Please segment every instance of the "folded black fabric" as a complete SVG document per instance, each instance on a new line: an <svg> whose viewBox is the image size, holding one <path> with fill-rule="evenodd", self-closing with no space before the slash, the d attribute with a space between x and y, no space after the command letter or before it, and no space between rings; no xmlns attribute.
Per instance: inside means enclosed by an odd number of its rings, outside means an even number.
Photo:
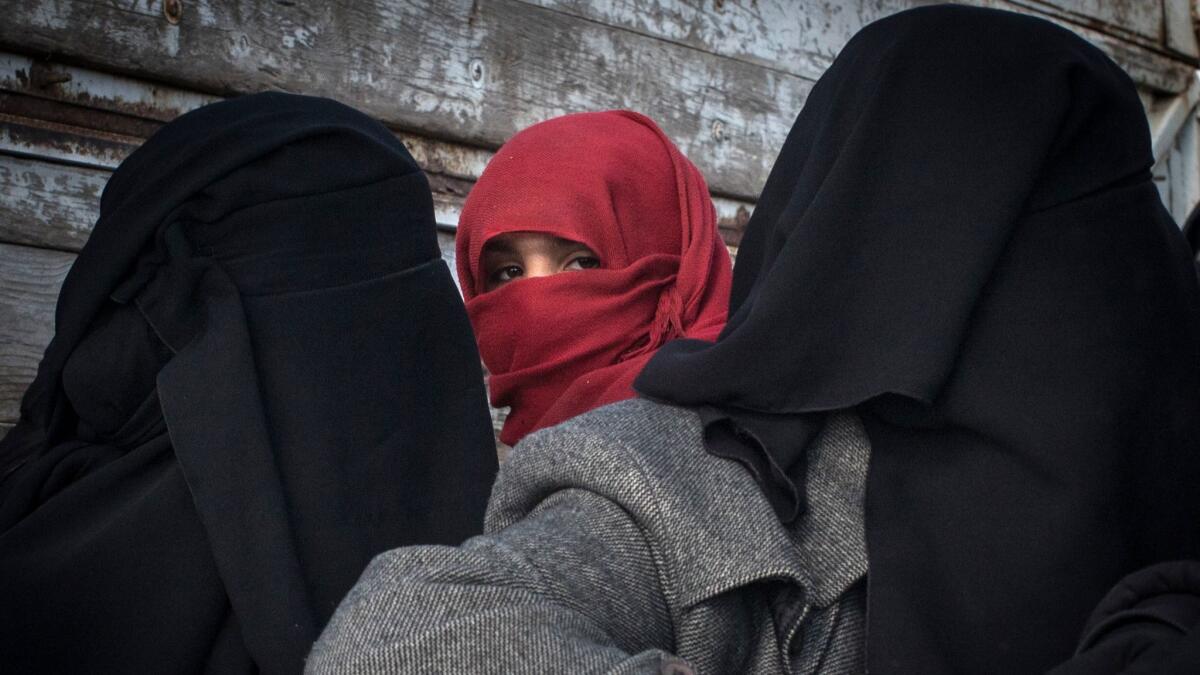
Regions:
<svg viewBox="0 0 1200 675"><path fill-rule="evenodd" d="M1075 657L1052 671L1053 675L1075 675L1194 674L1200 672L1200 561L1185 560L1161 563L1136 572L1123 579L1105 596L1089 619Z"/></svg>

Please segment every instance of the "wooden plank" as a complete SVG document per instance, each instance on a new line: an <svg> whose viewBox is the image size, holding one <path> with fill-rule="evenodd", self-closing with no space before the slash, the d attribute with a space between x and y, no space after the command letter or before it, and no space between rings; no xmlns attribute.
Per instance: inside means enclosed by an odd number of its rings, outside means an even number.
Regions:
<svg viewBox="0 0 1200 675"><path fill-rule="evenodd" d="M161 86L127 78L115 78L129 98L102 98L79 86L67 90L56 87L40 88L30 85L29 70L39 70L78 84L97 77L95 72L87 69L44 62L0 52L0 127L2 150L86 166L113 169L165 121L188 111L168 102L159 108L157 102L143 103L148 90L163 90ZM493 153L483 149L445 143L402 131L397 135L426 170L451 176L474 178L481 170ZM132 114L147 116L139 125L120 124L120 120ZM210 96L204 100L190 101L200 105L220 99ZM112 126L122 126L127 133L115 132Z"/></svg>
<svg viewBox="0 0 1200 675"><path fill-rule="evenodd" d="M1118 34L1129 33L1146 39L1155 44L1163 45L1164 7L1161 1L1133 0L1032 0L1035 4L1044 6L1050 12L1066 16L1073 20Z"/></svg>
<svg viewBox="0 0 1200 675"><path fill-rule="evenodd" d="M1194 112L1191 120L1184 127L1177 140L1176 151L1179 163L1179 169L1173 173L1173 192L1177 200L1174 205L1177 224L1182 227L1191 213L1200 203L1200 124Z"/></svg>
<svg viewBox="0 0 1200 675"><path fill-rule="evenodd" d="M124 77L107 75L74 66L67 66L0 52L0 151L87 167L113 169L163 122L194 107L219 99L190 97L187 92ZM456 226L463 199L493 154L491 150L433 139L408 132L396 133L430 177L439 225ZM752 206L747 200L715 196L718 219L728 244L737 245ZM0 231L1 240L72 250L83 240L72 247L53 237L46 239L18 218L13 227L27 230L22 238ZM79 228L86 228L90 217L76 219ZM11 209L27 209L31 206L14 204L9 197ZM91 91L89 83L97 83L98 91ZM113 126L125 133L113 133ZM46 81L60 84L43 86ZM69 88L58 85L72 83Z"/></svg>
<svg viewBox="0 0 1200 675"><path fill-rule="evenodd" d="M0 422L14 423L19 415L19 400L35 373L43 352L53 333L53 314L59 288L74 258L72 254L0 243L0 343L5 347L0 352Z"/></svg>
<svg viewBox="0 0 1200 675"><path fill-rule="evenodd" d="M913 0L729 0L712 3L687 0L620 0L613 2L594 2L590 0L524 0L532 4L731 58L758 64L813 80L820 77L849 38L862 27L875 20L912 6Z"/></svg>
<svg viewBox="0 0 1200 675"><path fill-rule="evenodd" d="M4 107L6 97L0 97L0 151L16 154L40 157L81 166L104 169L113 169L139 145L143 139L27 117L7 114Z"/></svg>
<svg viewBox="0 0 1200 675"><path fill-rule="evenodd" d="M1161 162L1171 150L1181 129L1191 121L1200 97L1200 77L1193 80L1190 87L1179 95L1167 97L1163 96L1153 97L1147 107L1147 115L1151 131L1152 153L1156 162Z"/></svg>
<svg viewBox="0 0 1200 675"><path fill-rule="evenodd" d="M1168 174L1170 183L1169 200L1164 202L1178 225L1182 227L1190 213L1200 200L1200 170L1197 160L1200 155L1200 149L1197 142L1197 122L1194 111L1180 130L1174 141L1172 149L1167 158Z"/></svg>
<svg viewBox="0 0 1200 675"><path fill-rule="evenodd" d="M1049 5L1037 4L1039 0L969 0L969 4L1007 10L1021 11L1039 16L1076 33L1102 50L1129 74L1135 83L1141 87L1157 92L1173 94L1183 92L1188 86L1192 78L1196 61L1195 57L1180 55L1166 56L1155 51L1162 48L1161 44L1126 33L1119 36L1097 29L1079 17L1062 12L1049 12Z"/></svg>
<svg viewBox="0 0 1200 675"><path fill-rule="evenodd" d="M926 3L921 0L726 0L712 4L680 0L623 0L599 3L588 0L523 0L556 11L815 80L821 75L853 34L867 24L901 10ZM1183 76L1179 71L1188 65L1148 50L1163 49L1163 6L1141 0L986 0L964 0L970 4L1037 14L1071 29L1100 46L1141 84L1170 91ZM1194 59L1197 51L1183 42L1191 30L1190 20L1179 20L1177 8L1168 27L1184 33L1166 47ZM1187 0L1164 0L1175 5Z"/></svg>
<svg viewBox="0 0 1200 675"><path fill-rule="evenodd" d="M0 155L0 241L71 251L78 251L87 239L99 210L100 195L110 173L106 171L57 165L38 160Z"/></svg>
<svg viewBox="0 0 1200 675"><path fill-rule="evenodd" d="M87 0L36 0L9 8L0 29L0 45L25 53L54 53L66 58L218 95L278 89L338 97L396 127L465 144L493 148L524 126L559 114L589 109L634 108L651 114L700 166L718 193L753 199L764 181L774 157L812 84L806 79L525 4L516 0L323 4L220 0L183 4L183 18L176 26L150 11L134 12Z"/></svg>
<svg viewBox="0 0 1200 675"><path fill-rule="evenodd" d="M1155 29L1153 38L1122 29L1119 25L1101 23L1080 12L1069 12L1060 7L1074 5L1077 0L1052 0L1060 6L1051 5L1051 0L967 0L971 4L1034 14L1075 32L1097 46L1125 70L1138 85L1158 92L1179 93L1186 88L1196 65L1200 64L1195 51L1164 36L1161 27ZM1160 21L1178 21L1175 11L1169 15L1163 14L1157 0L1147 10ZM1185 30L1192 30L1190 19L1185 24ZM1172 4L1180 0L1161 0ZM1136 5L1131 11L1142 11ZM1115 15L1119 17L1124 10L1119 10ZM1143 0L1131 0L1149 5Z"/></svg>
<svg viewBox="0 0 1200 675"><path fill-rule="evenodd" d="M1164 14L1163 20L1165 31L1165 46L1168 50L1195 57L1200 55L1200 46L1197 42L1196 29L1193 19L1192 0L1163 0Z"/></svg>
<svg viewBox="0 0 1200 675"><path fill-rule="evenodd" d="M163 122L206 104L217 101L220 97L185 90L89 69L73 68L16 54L0 53L0 89L65 101L95 110L103 110Z"/></svg>
<svg viewBox="0 0 1200 675"><path fill-rule="evenodd" d="M0 51L0 92L8 92L16 96L0 100L0 113L94 130L115 132L113 120L117 116L155 122L134 127L125 123L126 136L144 139L162 123L203 105L221 100L218 96L205 95L146 81ZM493 153L483 148L442 142L412 133L398 132L398 136L426 171L471 179L477 178ZM113 152L109 155L63 154L61 149L57 157L64 161L114 168L127 152ZM18 97L37 99L42 105L31 105L27 99ZM35 154L45 150L31 149ZM10 118L9 123L20 121Z"/></svg>

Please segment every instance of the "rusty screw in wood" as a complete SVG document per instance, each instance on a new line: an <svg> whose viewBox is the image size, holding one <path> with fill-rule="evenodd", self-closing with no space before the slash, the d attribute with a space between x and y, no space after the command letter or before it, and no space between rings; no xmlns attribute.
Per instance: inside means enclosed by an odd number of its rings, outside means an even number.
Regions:
<svg viewBox="0 0 1200 675"><path fill-rule="evenodd" d="M481 59L473 59L469 65L469 71L473 84L477 87L482 87L485 74L485 68Z"/></svg>
<svg viewBox="0 0 1200 675"><path fill-rule="evenodd" d="M163 14L169 24L176 25L180 22L182 14L182 0L165 0L163 6Z"/></svg>

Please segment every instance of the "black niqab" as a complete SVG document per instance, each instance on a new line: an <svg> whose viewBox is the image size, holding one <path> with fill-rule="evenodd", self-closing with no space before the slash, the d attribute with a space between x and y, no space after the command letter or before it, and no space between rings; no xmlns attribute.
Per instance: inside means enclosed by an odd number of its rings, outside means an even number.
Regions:
<svg viewBox="0 0 1200 675"><path fill-rule="evenodd" d="M477 354L464 309L438 249L428 182L404 147L380 124L334 101L281 94L260 94L207 106L168 124L122 164L105 189L97 226L64 283L57 308L56 335L23 402L22 419L0 445L6 476L0 484L0 659L11 669L71 672L297 672L320 629L373 555L393 547L421 543L456 543L479 531L496 461Z"/></svg>
<svg viewBox="0 0 1200 675"><path fill-rule="evenodd" d="M873 443L866 508L869 573L868 661L871 672L1040 672L1069 657L1089 611L1120 577L1155 561L1197 556L1200 510L1200 294L1186 245L1161 203L1149 172L1152 161L1146 120L1130 79L1101 52L1067 31L1032 17L975 8L945 6L910 10L872 24L855 36L815 86L771 173L738 254L729 322L716 344L682 341L667 344L645 368L635 387L649 398L716 410L758 439L809 438L823 411L856 408ZM777 442L763 444L772 461L791 477L803 476L804 448ZM775 504L783 493L776 483L761 483Z"/></svg>

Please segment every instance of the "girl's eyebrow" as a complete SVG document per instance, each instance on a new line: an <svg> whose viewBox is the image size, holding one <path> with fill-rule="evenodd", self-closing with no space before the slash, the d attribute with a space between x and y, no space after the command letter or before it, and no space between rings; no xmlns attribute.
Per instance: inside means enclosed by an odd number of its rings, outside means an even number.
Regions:
<svg viewBox="0 0 1200 675"><path fill-rule="evenodd" d="M584 250L595 255L595 254L589 246L581 242L562 238L558 238L558 240L554 242L556 250L561 251L569 251Z"/></svg>

